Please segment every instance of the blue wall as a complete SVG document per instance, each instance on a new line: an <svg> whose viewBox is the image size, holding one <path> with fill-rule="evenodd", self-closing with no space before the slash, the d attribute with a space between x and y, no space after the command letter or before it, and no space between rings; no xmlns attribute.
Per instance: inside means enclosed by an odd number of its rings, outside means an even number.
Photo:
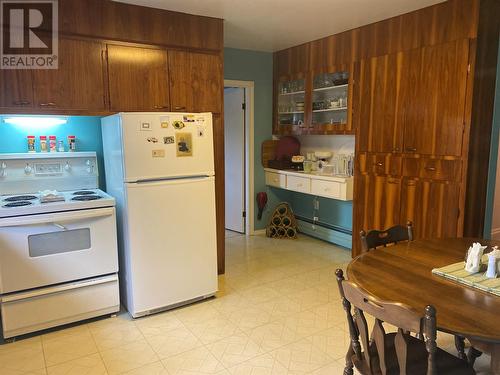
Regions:
<svg viewBox="0 0 500 375"><path fill-rule="evenodd" d="M8 124L4 122L4 118L13 117L16 115L0 115L0 153L14 153L27 152L27 135L34 135L37 139L37 151L39 151L39 135L56 135L58 140L63 140L67 150L67 135L75 135L77 140L77 151L93 151L97 152L98 160L100 187L104 189L105 185L103 158L103 154L100 117L82 116L72 116L68 117L60 116L46 116L49 117L62 117L67 118L67 123L60 125L41 126L36 124L25 126Z"/></svg>
<svg viewBox="0 0 500 375"><path fill-rule="evenodd" d="M273 57L272 53L236 49L228 48L224 48L224 79L254 81L254 190L255 194L261 191L266 191L268 194L268 205L261 221L257 220L257 207L255 212L254 225L256 230L265 228L270 212L279 201L286 200L287 192L277 191L280 189L271 189L266 187L264 171L261 162L261 145L263 141L272 138L272 116L273 94Z"/></svg>
<svg viewBox="0 0 500 375"><path fill-rule="evenodd" d="M496 83L495 105L492 128L491 143L490 154L489 171L487 193L487 201L484 230L483 236L489 239L491 236L492 223L494 200L496 177L498 167L497 164L497 157L499 150L500 120L500 46L498 52Z"/></svg>

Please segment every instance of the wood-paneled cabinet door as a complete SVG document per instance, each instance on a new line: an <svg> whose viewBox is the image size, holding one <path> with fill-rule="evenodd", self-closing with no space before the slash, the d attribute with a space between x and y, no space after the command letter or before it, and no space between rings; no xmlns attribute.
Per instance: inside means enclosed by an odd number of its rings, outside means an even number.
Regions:
<svg viewBox="0 0 500 375"><path fill-rule="evenodd" d="M132 47L128 46L107 45L109 87L110 107L111 111L170 111L170 105L168 84L169 80L167 58L167 51L160 49Z"/></svg>
<svg viewBox="0 0 500 375"><path fill-rule="evenodd" d="M58 69L33 70L33 80L35 107L48 110L53 109L100 110L106 110L104 58L103 46L100 42L79 39L59 38Z"/></svg>
<svg viewBox="0 0 500 375"><path fill-rule="evenodd" d="M0 70L0 107L11 108L32 108L33 106L32 70Z"/></svg>
<svg viewBox="0 0 500 375"><path fill-rule="evenodd" d="M360 219L358 222L361 227L355 229L353 235L358 236L360 229L369 230L375 229L380 230L388 228L399 223L400 211L401 178L397 177L376 175L374 174L360 175L357 181L359 185L357 189L356 206L359 210L357 214Z"/></svg>
<svg viewBox="0 0 500 375"><path fill-rule="evenodd" d="M410 59L408 53L402 52L397 54L386 55L362 60L356 70L354 99L355 107L353 118L358 131L359 150L363 152L376 152L385 153L394 152L398 153L402 151L403 143L403 121L404 99L408 94L410 87L408 77Z"/></svg>
<svg viewBox="0 0 500 375"><path fill-rule="evenodd" d="M170 89L171 107L172 111L191 112L207 112L220 113L222 108L223 85L221 60L219 55L181 51L169 51L168 62L170 78Z"/></svg>
<svg viewBox="0 0 500 375"><path fill-rule="evenodd" d="M425 47L411 52L411 63L409 75L411 92L405 99L406 112L405 117L404 152L423 154L460 156L462 152L462 141L464 125L464 117L468 68L468 59L469 39L464 39L444 44Z"/></svg>
<svg viewBox="0 0 500 375"><path fill-rule="evenodd" d="M413 223L415 238L435 238L456 237L458 228L459 206L460 190L459 183L447 181L441 181L410 178L404 178L402 186L401 205L401 222L405 222L410 219Z"/></svg>

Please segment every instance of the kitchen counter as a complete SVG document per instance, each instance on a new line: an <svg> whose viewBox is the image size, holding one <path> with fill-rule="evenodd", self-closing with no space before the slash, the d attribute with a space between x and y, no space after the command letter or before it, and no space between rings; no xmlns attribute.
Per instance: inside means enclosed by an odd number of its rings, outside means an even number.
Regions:
<svg viewBox="0 0 500 375"><path fill-rule="evenodd" d="M353 196L353 177L345 177L320 174L319 172L309 172L290 170L281 170L269 168L264 168L265 171L266 185L307 194L346 201L351 201Z"/></svg>

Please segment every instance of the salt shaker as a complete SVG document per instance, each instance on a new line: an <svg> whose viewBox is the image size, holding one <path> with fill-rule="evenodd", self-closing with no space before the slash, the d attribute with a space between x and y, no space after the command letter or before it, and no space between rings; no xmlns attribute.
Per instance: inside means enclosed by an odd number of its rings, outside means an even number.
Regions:
<svg viewBox="0 0 500 375"><path fill-rule="evenodd" d="M488 265L486 273L485 277L489 278L496 278L497 276L497 261L500 256L500 251L496 245L488 255Z"/></svg>

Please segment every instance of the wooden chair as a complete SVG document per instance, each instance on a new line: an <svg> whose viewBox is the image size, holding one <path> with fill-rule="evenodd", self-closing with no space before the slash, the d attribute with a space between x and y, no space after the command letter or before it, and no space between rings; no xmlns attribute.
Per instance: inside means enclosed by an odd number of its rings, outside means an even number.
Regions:
<svg viewBox="0 0 500 375"><path fill-rule="evenodd" d="M363 253L381 246L386 247L387 245L394 244L404 241L412 241L413 237L412 222L408 221L405 227L401 225L397 225L390 228L382 231L376 230L372 230L367 233L363 230L360 233L362 248Z"/></svg>
<svg viewBox="0 0 500 375"><path fill-rule="evenodd" d="M452 355L437 347L436 312L433 306L427 305L423 317L417 314L407 306L397 303L380 301L344 278L342 269L337 269L336 274L343 306L347 317L351 341L350 347L346 357L346 366L344 370L344 375L353 375L353 365L363 375L391 375L395 374L424 375L458 375L475 374L474 370L463 360ZM368 332L368 327L364 312L376 318L370 339ZM396 333L385 333L383 322L399 327ZM406 332L420 332L424 339L417 339ZM351 306L354 306L354 315L351 314Z"/></svg>

